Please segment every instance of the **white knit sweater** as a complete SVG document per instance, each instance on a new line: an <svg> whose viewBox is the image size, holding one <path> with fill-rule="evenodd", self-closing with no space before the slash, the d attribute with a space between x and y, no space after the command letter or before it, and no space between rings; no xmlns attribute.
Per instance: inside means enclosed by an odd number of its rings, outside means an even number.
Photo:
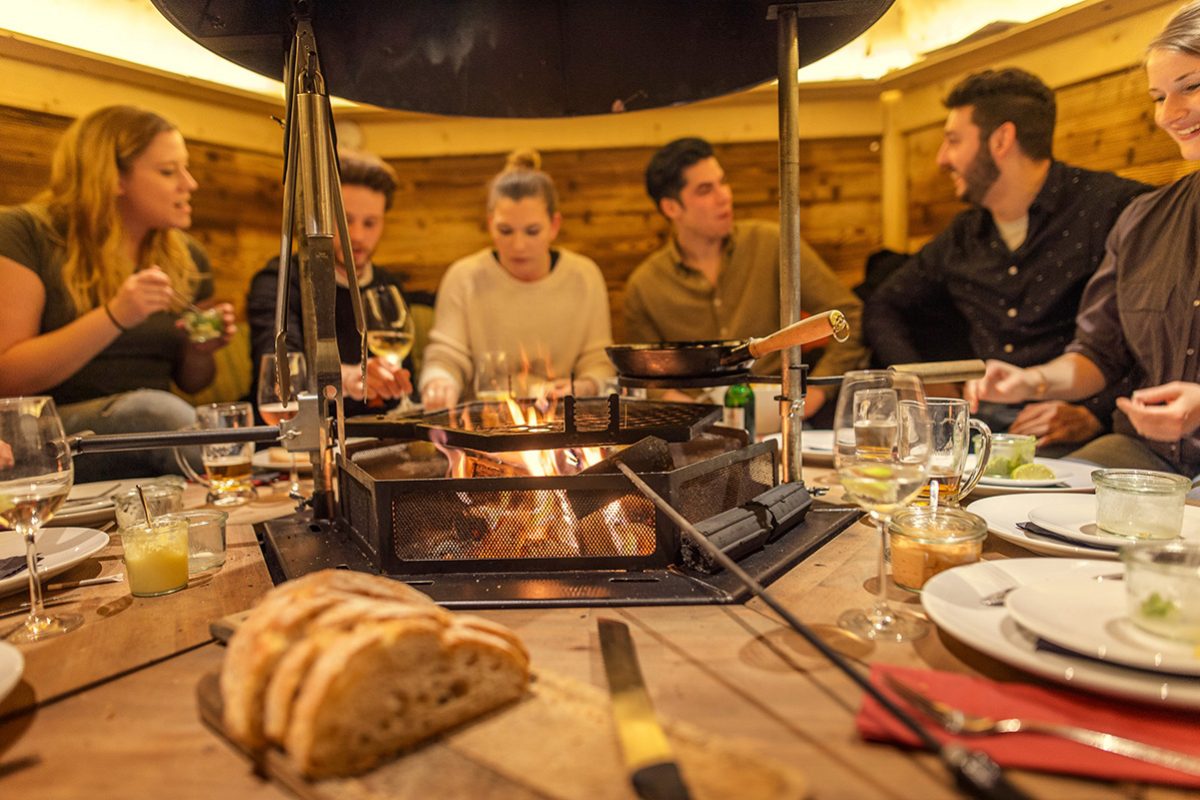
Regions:
<svg viewBox="0 0 1200 800"><path fill-rule="evenodd" d="M424 356L419 384L422 389L432 380L446 378L454 382L465 396L472 394L475 371L485 352L504 352L517 380L527 369L529 383L569 377L594 379L603 392L609 388L615 372L603 348L613 343L606 285L597 264L583 256L560 248L555 268L545 277L535 282L520 281L507 273L488 247L453 263L443 277L437 295L435 321Z"/></svg>

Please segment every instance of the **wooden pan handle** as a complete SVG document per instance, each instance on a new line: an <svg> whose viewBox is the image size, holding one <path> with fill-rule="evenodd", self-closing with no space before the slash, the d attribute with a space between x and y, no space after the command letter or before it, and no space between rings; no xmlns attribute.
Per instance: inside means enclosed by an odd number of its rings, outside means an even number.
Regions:
<svg viewBox="0 0 1200 800"><path fill-rule="evenodd" d="M929 383L954 383L974 380L983 377L985 370L985 361L978 359L956 361L934 362L923 362L893 365L890 369L894 371L912 374Z"/></svg>
<svg viewBox="0 0 1200 800"><path fill-rule="evenodd" d="M748 345L749 353L754 359L770 353L832 336L837 342L845 341L849 333L849 325L844 315L838 310L830 310L801 320L765 337L749 340Z"/></svg>

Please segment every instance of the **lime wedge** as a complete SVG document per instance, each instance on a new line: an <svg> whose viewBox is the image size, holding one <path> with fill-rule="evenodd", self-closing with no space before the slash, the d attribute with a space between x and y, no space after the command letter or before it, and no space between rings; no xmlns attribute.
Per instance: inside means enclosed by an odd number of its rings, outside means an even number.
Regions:
<svg viewBox="0 0 1200 800"><path fill-rule="evenodd" d="M1019 465L1012 473L1012 478L1016 480L1051 480L1056 477L1055 473L1050 468L1043 464L1035 463Z"/></svg>

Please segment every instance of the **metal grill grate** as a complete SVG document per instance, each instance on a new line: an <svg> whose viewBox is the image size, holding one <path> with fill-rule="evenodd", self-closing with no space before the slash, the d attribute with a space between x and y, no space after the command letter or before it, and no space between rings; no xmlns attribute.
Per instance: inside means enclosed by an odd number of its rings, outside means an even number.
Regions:
<svg viewBox="0 0 1200 800"><path fill-rule="evenodd" d="M564 398L559 412L550 420L535 425L515 421L506 404L473 402L451 409L414 417L390 418L384 415L354 417L346 422L347 435L402 439L425 439L449 446L485 451L542 450L611 444L632 444L647 436L654 436L672 442L688 441L717 420L722 410L713 405L634 400L614 395L608 398ZM527 420L536 401L529 399L513 400Z"/></svg>

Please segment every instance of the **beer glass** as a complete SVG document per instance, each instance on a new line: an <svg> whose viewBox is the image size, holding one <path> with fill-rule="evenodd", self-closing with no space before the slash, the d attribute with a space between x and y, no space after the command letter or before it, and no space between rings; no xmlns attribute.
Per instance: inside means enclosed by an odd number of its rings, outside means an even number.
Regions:
<svg viewBox="0 0 1200 800"><path fill-rule="evenodd" d="M989 461L991 449L991 432L986 424L971 417L967 400L935 397L926 400L931 429L929 477L914 504L932 505L931 488L935 480L938 486L938 503L955 506L974 489ZM975 468L964 477L972 433L977 435L979 450Z"/></svg>
<svg viewBox="0 0 1200 800"><path fill-rule="evenodd" d="M232 506L244 504L255 496L251 479L254 444L250 442L204 445L202 449L202 459L207 479L204 483L209 487L207 502L217 506ZM254 426L252 405L246 402L207 404L196 409L200 429L225 429Z"/></svg>

